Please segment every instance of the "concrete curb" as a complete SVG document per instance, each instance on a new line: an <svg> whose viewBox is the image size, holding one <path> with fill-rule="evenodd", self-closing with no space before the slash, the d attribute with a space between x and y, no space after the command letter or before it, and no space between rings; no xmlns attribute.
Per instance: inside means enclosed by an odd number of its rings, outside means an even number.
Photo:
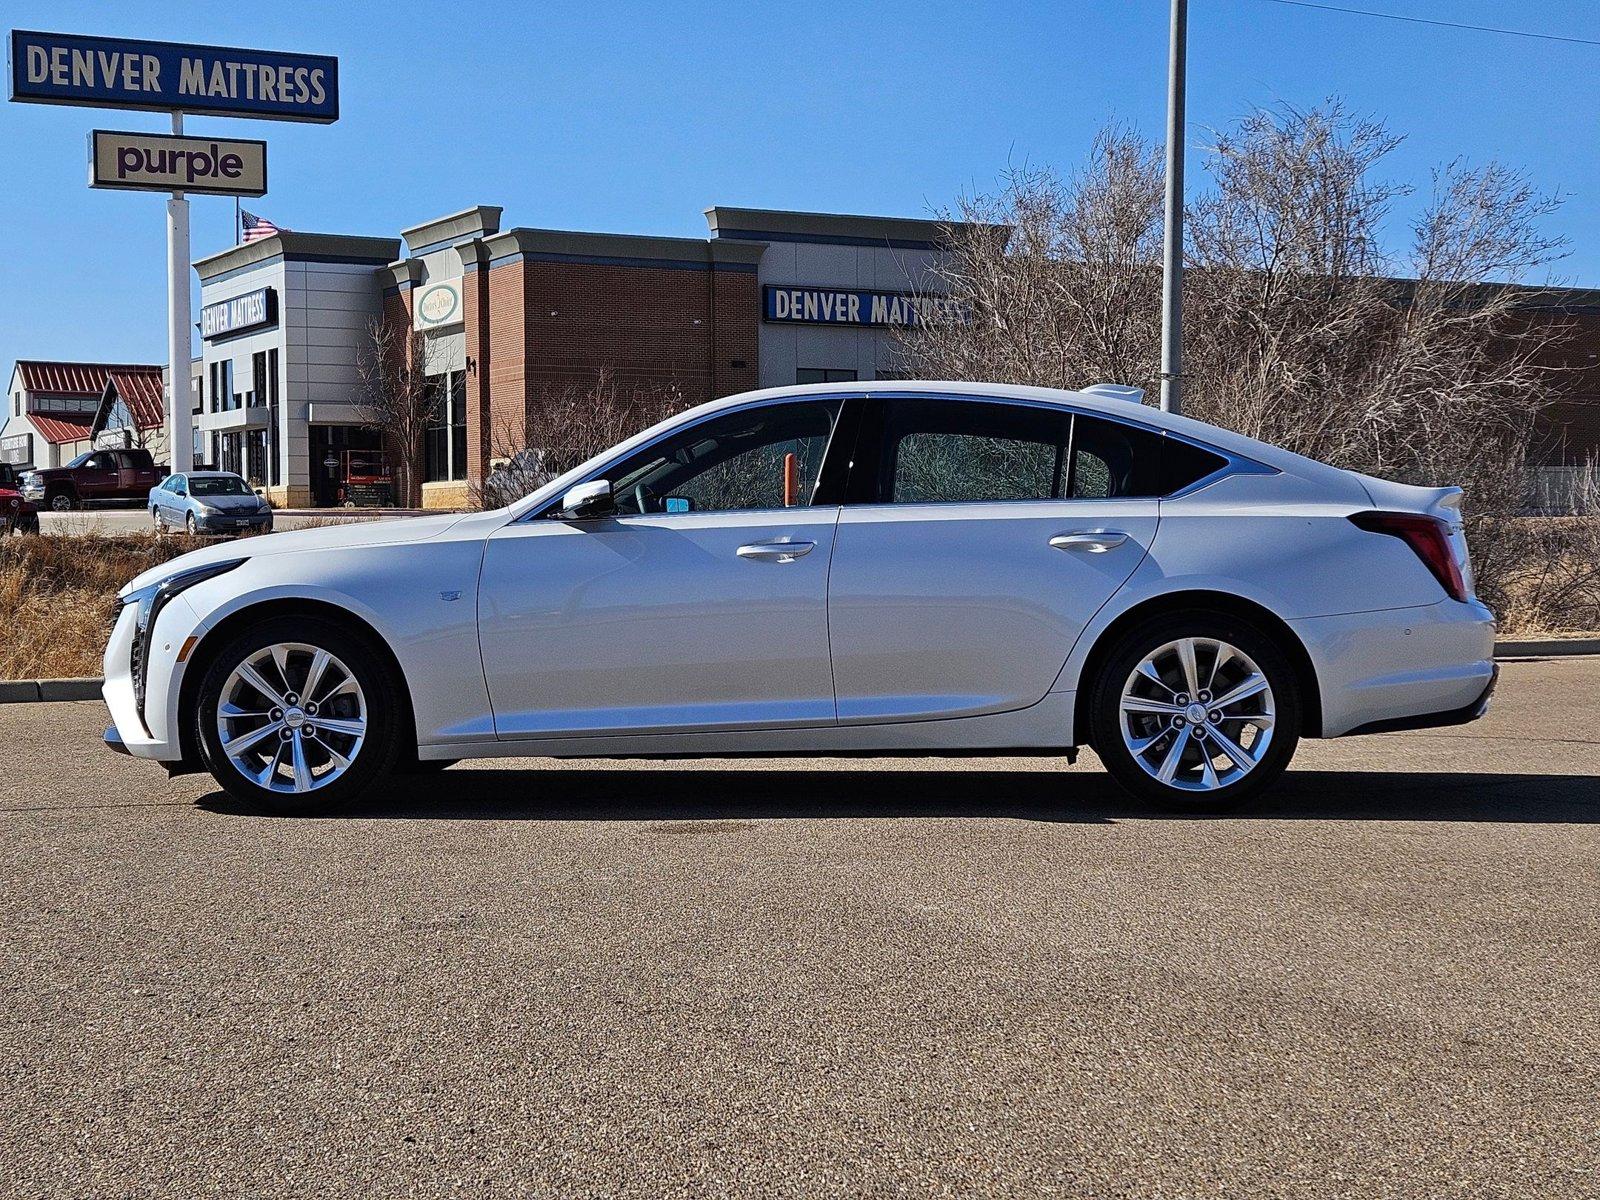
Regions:
<svg viewBox="0 0 1600 1200"><path fill-rule="evenodd" d="M1496 659L1526 657L1558 657L1595 655L1600 654L1600 638L1574 638L1568 639L1529 640L1523 641L1501 641L1496 643L1495 653Z"/></svg>
<svg viewBox="0 0 1600 1200"><path fill-rule="evenodd" d="M15 681L0 681L0 703L84 701L100 699L103 678L81 678ZM1600 638L1576 639L1511 640L1496 642L1495 659L1583 656L1600 655Z"/></svg>

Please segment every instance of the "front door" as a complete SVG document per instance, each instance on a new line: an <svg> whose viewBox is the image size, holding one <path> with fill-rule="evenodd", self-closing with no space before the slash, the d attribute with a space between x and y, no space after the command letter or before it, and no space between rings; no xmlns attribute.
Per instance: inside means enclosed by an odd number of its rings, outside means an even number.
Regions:
<svg viewBox="0 0 1600 1200"><path fill-rule="evenodd" d="M487 543L479 594L480 644L499 737L511 738L765 728L833 724L835 717L828 644L827 582L839 507L817 489L840 402L812 399L737 410L674 432L604 469L616 502L615 514L587 519L534 515L494 533Z"/></svg>
<svg viewBox="0 0 1600 1200"><path fill-rule="evenodd" d="M974 715L1025 708L1046 696L1087 622L1133 572L1153 541L1159 514L1139 453L1159 435L1049 407L986 401L906 398L873 401L850 490L860 502L842 510L829 586L832 653L840 723L871 723Z"/></svg>
<svg viewBox="0 0 1600 1200"><path fill-rule="evenodd" d="M116 496L118 489L118 476L113 451L103 450L96 452L77 469L74 480L81 497L86 500L107 499Z"/></svg>

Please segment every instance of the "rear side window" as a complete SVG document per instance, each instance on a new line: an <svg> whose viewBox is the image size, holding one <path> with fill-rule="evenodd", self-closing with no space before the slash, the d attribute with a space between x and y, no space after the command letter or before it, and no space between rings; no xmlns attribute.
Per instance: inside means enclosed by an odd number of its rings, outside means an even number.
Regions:
<svg viewBox="0 0 1600 1200"><path fill-rule="evenodd" d="M1064 493L1072 414L1056 410L979 402L909 399L887 401L876 492L880 502L910 504L1008 501L1058 498Z"/></svg>
<svg viewBox="0 0 1600 1200"><path fill-rule="evenodd" d="M1068 499L1156 498L1180 491L1223 467L1227 460L1219 454L1139 426L1090 415L1024 405L975 401L906 398L881 400L882 433L879 460L869 486L851 485L854 502L913 504Z"/></svg>

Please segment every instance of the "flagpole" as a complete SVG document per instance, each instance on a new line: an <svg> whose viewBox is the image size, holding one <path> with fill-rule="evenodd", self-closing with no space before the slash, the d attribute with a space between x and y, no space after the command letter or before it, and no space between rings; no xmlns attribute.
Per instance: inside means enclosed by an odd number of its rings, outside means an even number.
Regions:
<svg viewBox="0 0 1600 1200"><path fill-rule="evenodd" d="M242 244L242 226L240 212L240 198L235 194L235 216L236 238L236 245Z"/></svg>

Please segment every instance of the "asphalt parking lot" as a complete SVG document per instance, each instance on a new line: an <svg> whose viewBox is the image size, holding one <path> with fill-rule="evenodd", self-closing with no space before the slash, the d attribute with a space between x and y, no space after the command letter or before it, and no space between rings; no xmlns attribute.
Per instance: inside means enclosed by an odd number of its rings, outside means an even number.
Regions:
<svg viewBox="0 0 1600 1200"><path fill-rule="evenodd" d="M102 752L103 709L95 703L0 706L0 1071L0 1196L946 1195L1575 1197L1600 1195L1596 1097L1600 1094L1600 658L1509 663L1490 717L1465 728L1304 745L1290 779L1256 813L1227 819L1163 818L1125 802L1088 755L1077 767L1027 761L465 764L338 819L266 819L236 805L208 784Z"/></svg>

